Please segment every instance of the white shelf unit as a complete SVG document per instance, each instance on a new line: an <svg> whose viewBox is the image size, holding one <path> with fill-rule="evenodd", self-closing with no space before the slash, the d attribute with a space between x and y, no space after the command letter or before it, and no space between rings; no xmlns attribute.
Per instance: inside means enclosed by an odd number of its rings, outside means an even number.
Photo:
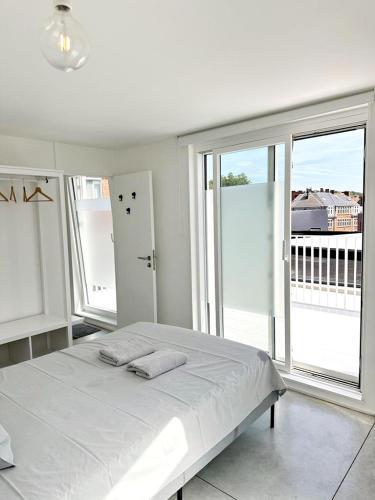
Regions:
<svg viewBox="0 0 375 500"><path fill-rule="evenodd" d="M0 166L0 190L9 200L12 185L16 194L17 202L12 200L0 202L0 271L2 278L2 285L0 289L0 368L31 359L72 345L70 288L64 186L63 173L59 171ZM23 202L23 188L29 196L38 185L54 202Z"/></svg>

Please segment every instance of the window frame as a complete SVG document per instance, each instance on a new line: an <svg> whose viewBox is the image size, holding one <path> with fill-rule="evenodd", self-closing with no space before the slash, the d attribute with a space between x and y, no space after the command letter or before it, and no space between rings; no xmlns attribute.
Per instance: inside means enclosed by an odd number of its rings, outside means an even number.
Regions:
<svg viewBox="0 0 375 500"><path fill-rule="evenodd" d="M193 328L200 330L205 323L203 303L206 309L202 275L204 271L202 245L202 213L199 193L202 187L202 154L211 152L216 148L239 145L246 143L254 144L256 140L274 141L277 136L286 136L291 147L293 136L315 131L323 132L330 129L365 124L366 128L365 151L365 166L375 160L375 126L374 93L369 92L363 94L335 100L268 117L179 138L180 153L185 159L189 169L190 191L192 289ZM358 389L348 388L330 381L315 380L309 377L292 373L287 363L283 366L275 362L290 387L357 410L375 413L375 391L373 387L375 376L375 340L371 334L375 324L375 312L372 311L371 298L375 292L375 265L369 257L375 250L375 232L373 235L369 223L372 213L375 217L375 195L373 200L368 196L369 192L375 193L375 169L366 168L365 172L364 195L366 202L367 217L364 217L364 252L363 265L366 270L362 283L361 372L360 385ZM265 129L260 126L265 122L273 124ZM285 169L291 170L291 157ZM243 132L246 125L249 132Z"/></svg>
<svg viewBox="0 0 375 500"><path fill-rule="evenodd" d="M343 385L351 385L355 388L361 390L362 352L362 343L363 324L362 320L363 308L363 304L361 301L360 318L359 358L359 368L358 379L348 374L343 378L342 373L321 367L317 367L301 362L296 361L293 365L293 371L304 371L312 376L326 378ZM293 134L293 141L307 139L311 137L318 137L338 134L354 130L363 130L364 134L363 178L363 198L366 200L365 188L366 184L366 142L368 121L368 117L364 118L363 122L357 122L354 124L347 124L343 126L329 128L322 131L317 130L312 133L299 133L296 138ZM342 205L336 207L335 213L336 225L336 231L341 231L341 234L353 233L353 231L346 232L346 228L354 226L352 219L352 210L346 206ZM365 263L365 241L366 237L365 230L362 230L362 252L361 263L362 267L361 278L361 297L362 299L363 289L364 275L363 271ZM333 219L331 226L333 228ZM337 215L341 216L337 219Z"/></svg>
<svg viewBox="0 0 375 500"><path fill-rule="evenodd" d="M117 317L117 312L96 307L90 305L88 301L88 295L87 284L85 276L83 252L77 211L75 207L75 203L76 199L75 195L74 178L77 175L69 175L66 179L70 224L70 236L72 279L73 284L72 288L73 292L73 310L75 315L100 319L115 324ZM88 176L89 179L94 179L94 176Z"/></svg>

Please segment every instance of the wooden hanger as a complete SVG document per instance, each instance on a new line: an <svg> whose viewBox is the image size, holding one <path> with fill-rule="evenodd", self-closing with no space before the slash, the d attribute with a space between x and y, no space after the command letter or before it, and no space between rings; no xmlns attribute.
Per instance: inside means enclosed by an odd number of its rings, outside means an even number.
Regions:
<svg viewBox="0 0 375 500"><path fill-rule="evenodd" d="M12 184L11 189L9 200L11 200L15 202L16 204L17 202L16 195L14 189L13 185Z"/></svg>
<svg viewBox="0 0 375 500"><path fill-rule="evenodd" d="M9 202L8 198L1 192L0 193L0 202Z"/></svg>
<svg viewBox="0 0 375 500"><path fill-rule="evenodd" d="M43 192L41 188L38 186L37 186L32 194L28 197L26 195L26 202L52 202L54 201L50 196ZM32 198L33 198L38 194L39 194L45 198L45 199L40 200L38 199L33 200ZM26 192L25 187L24 189L24 198L26 194Z"/></svg>

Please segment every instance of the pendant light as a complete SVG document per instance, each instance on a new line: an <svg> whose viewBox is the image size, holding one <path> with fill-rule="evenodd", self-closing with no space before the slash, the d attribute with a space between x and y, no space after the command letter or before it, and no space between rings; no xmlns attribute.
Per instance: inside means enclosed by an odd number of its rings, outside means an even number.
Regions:
<svg viewBox="0 0 375 500"><path fill-rule="evenodd" d="M86 62L88 58L90 50L88 40L84 31L80 24L71 17L72 5L71 0L54 0L54 14L44 25L41 35L41 49L44 56L51 65L60 70L66 72L74 71L82 67Z"/></svg>

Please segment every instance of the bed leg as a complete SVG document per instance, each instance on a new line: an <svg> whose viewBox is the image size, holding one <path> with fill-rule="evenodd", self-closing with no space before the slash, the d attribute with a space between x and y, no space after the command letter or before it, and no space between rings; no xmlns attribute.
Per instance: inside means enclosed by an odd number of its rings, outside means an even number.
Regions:
<svg viewBox="0 0 375 500"><path fill-rule="evenodd" d="M275 409L275 407L273 404L270 409L270 428L274 428Z"/></svg>
<svg viewBox="0 0 375 500"><path fill-rule="evenodd" d="M183 500L183 488L181 487L177 492L177 500Z"/></svg>

